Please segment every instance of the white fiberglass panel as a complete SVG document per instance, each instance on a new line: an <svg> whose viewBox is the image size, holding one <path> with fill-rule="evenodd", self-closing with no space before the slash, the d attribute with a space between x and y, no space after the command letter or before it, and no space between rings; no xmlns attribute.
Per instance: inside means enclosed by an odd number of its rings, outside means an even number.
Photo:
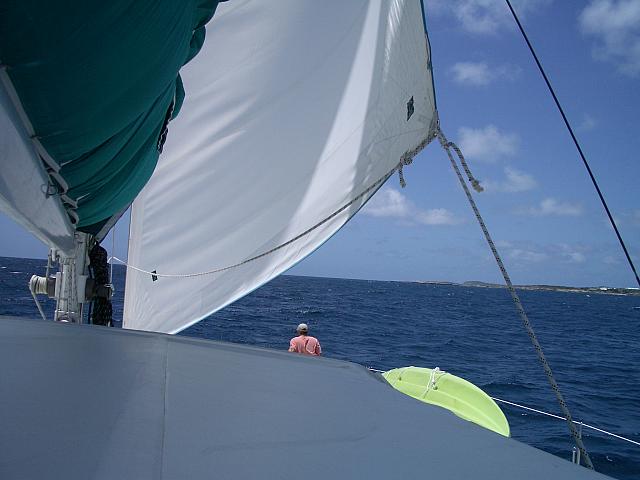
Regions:
<svg viewBox="0 0 640 480"><path fill-rule="evenodd" d="M318 0L239 0L221 4L213 21L207 27L206 41L199 55L181 70L187 96L179 116L170 124L168 138L154 175L133 204L130 235L124 320L125 328L175 333L243 296L294 265L328 239L365 203L406 153L420 148L432 137L435 126L435 106L429 55L420 0ZM261 257L221 272L187 277L161 276L212 271L243 262L257 256ZM157 279L130 266L159 273Z"/></svg>

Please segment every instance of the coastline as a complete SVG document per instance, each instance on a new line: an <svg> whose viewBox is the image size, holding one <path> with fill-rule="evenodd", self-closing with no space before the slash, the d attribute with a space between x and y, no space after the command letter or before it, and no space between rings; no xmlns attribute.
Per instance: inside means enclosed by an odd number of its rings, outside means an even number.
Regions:
<svg viewBox="0 0 640 480"><path fill-rule="evenodd" d="M522 290L550 291L579 293L598 294L619 295L640 296L640 288L632 288L610 287L601 286L597 287L577 287L539 284L540 285L514 285L515 289ZM446 281L427 281L420 281L414 282L419 284L436 285L443 285L469 287L482 288L506 288L506 285L477 281L468 281L461 283Z"/></svg>

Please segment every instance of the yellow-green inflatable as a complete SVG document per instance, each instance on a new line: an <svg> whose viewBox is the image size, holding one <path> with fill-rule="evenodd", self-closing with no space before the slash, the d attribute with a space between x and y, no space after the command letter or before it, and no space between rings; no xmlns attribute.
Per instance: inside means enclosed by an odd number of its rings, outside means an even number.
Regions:
<svg viewBox="0 0 640 480"><path fill-rule="evenodd" d="M405 394L423 402L435 405L449 410L458 416L507 437L510 436L510 429L506 417L496 403L482 390L468 381L438 369L423 368L410 366L387 371L381 375L396 389Z"/></svg>

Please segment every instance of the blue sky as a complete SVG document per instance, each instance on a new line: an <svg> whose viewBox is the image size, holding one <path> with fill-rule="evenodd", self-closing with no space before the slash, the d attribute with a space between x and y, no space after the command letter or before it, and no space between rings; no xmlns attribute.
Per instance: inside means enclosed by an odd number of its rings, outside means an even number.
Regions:
<svg viewBox="0 0 640 480"><path fill-rule="evenodd" d="M634 286L634 280L594 190L542 80L503 0L425 0L439 112L444 133L462 148L476 177L480 179L487 191L475 197L515 283ZM544 0L513 1L574 128L637 265L640 261L640 134L638 111L640 107L640 0L598 0L582 1ZM381 189L367 207L325 245L288 273L305 275L398 280L501 281L500 275L444 153L435 142L425 149L405 171L408 187L401 189L395 176ZM46 248L6 217L0 215L0 256L46 257ZM116 229L116 254L125 258L128 220L125 216Z"/></svg>
<svg viewBox="0 0 640 480"><path fill-rule="evenodd" d="M634 280L589 179L531 57L502 0L426 0L425 5L432 50L438 107L444 133L461 146L473 171L487 189L475 197L515 283L538 283L634 286ZM640 175L638 110L640 106L640 1L593 1L527 0L514 3L581 142L636 263L640 263ZM431 144L405 171L408 187L401 189L395 176L348 226L290 273L383 279L464 281L468 280L501 281L500 274L447 159L438 144Z"/></svg>

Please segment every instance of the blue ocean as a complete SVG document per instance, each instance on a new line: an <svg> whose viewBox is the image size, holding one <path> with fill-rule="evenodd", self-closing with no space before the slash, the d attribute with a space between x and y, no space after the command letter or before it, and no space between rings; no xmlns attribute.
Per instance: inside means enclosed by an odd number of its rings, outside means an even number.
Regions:
<svg viewBox="0 0 640 480"><path fill-rule="evenodd" d="M382 370L411 365L440 368L471 381L492 396L557 414L559 408L507 291L502 289L394 282L287 276L281 276L241 300L186 330L181 335L256 345L276 349L286 349L298 323L305 322L320 341L325 355ZM640 296L532 291L521 291L520 295L570 408L576 419L640 442ZM572 442L565 422L501 404L510 424L513 438L567 459L571 458ZM0 315L35 317L40 316L26 286L31 274L44 274L44 260L0 258ZM621 479L640 478L640 447L584 428L583 437L597 471ZM125 268L116 266L114 270L114 318L122 319ZM51 314L53 304L47 300L45 310Z"/></svg>

